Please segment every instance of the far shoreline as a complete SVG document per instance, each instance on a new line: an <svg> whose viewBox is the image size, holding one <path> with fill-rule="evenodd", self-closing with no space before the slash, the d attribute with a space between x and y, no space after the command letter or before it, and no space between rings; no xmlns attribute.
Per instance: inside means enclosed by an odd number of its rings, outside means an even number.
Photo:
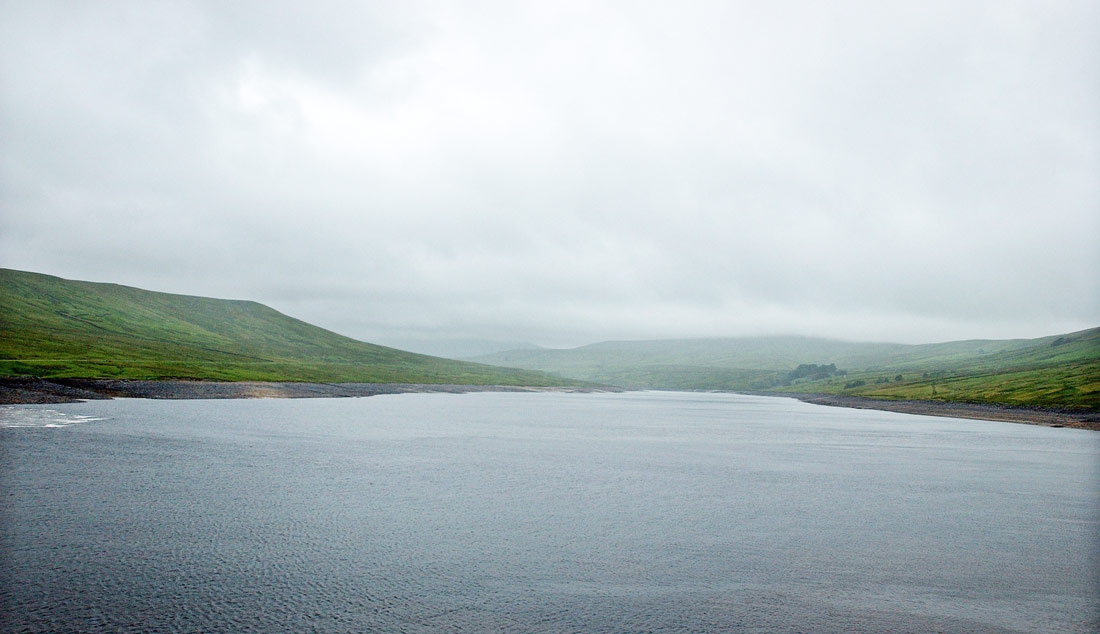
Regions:
<svg viewBox="0 0 1100 634"><path fill-rule="evenodd" d="M560 386L524 386L428 383L334 383L245 381L239 382L179 379L160 380L4 378L0 382L0 404L56 404L117 398L138 398L174 400L275 398L342 398L363 397L386 394L419 393L518 392L604 392L623 391L612 387Z"/></svg>
<svg viewBox="0 0 1100 634"><path fill-rule="evenodd" d="M994 404L910 400L890 400L853 396L804 393L778 393L750 392L754 395L793 398L810 404L857 409L869 409L919 415L957 418L1026 424L1050 427L1060 427L1100 431L1100 412L1067 411Z"/></svg>
<svg viewBox="0 0 1100 634"><path fill-rule="evenodd" d="M0 383L0 404L56 404L116 398L140 398L176 400L274 398L340 398L409 393L535 392L622 392L628 390L609 386L522 386L409 383L319 383L297 382L234 382L190 380L47 379L27 378L1 378ZM755 392L735 392L752 395L795 399L811 404L858 409L868 409L920 415L983 420L1100 431L1100 412L1063 411L1002 405L908 400L884 400L853 396L803 393Z"/></svg>

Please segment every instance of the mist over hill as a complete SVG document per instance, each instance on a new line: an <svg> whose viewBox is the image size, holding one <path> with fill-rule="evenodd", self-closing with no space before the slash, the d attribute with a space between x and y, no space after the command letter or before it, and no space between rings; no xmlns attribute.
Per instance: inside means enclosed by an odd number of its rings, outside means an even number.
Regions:
<svg viewBox="0 0 1100 634"><path fill-rule="evenodd" d="M570 378L634 388L766 391L841 394L891 399L915 399L1100 410L1100 327L1087 330L1033 339L971 340L918 345L850 342L802 337L770 337L639 341L614 341L561 350L514 350L474 358L479 362L550 372Z"/></svg>
<svg viewBox="0 0 1100 634"><path fill-rule="evenodd" d="M379 344L416 353L449 359L462 360L480 356L515 350L530 350L541 349L541 347L528 342L469 338L441 338L435 339L421 338L391 337L378 340Z"/></svg>

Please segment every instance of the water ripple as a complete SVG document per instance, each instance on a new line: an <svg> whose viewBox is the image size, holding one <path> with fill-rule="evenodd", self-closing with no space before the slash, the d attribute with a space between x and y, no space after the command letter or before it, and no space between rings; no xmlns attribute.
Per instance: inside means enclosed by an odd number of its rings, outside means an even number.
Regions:
<svg viewBox="0 0 1100 634"><path fill-rule="evenodd" d="M104 418L76 414L38 407L16 406L0 406L0 428L60 428L82 423L105 420Z"/></svg>

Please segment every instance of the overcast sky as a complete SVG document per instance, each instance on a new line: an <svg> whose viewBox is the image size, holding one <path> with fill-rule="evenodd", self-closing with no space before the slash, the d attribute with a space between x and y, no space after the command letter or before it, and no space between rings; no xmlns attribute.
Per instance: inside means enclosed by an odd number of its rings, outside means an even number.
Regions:
<svg viewBox="0 0 1100 634"><path fill-rule="evenodd" d="M0 16L0 266L181 293L256 300L313 323L368 341L440 337L502 339L560 346L610 339L787 334L914 342L976 337L1032 337L1100 325L1100 3L1094 2L542 2L4 2Z"/></svg>

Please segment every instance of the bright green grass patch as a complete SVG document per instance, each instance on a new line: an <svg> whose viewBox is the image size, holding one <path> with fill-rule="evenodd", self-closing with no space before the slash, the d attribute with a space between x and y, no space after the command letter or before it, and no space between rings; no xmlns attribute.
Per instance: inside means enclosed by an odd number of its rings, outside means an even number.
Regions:
<svg viewBox="0 0 1100 634"><path fill-rule="evenodd" d="M921 400L977 403L1089 410L1097 410L1100 403L1100 363L1079 362L1060 365L1002 370L958 371L939 375L934 378L917 377L898 382L885 375L864 372L842 383L837 381L807 383L797 386L797 391L852 395L895 400ZM860 380L864 381L863 385L847 387Z"/></svg>

